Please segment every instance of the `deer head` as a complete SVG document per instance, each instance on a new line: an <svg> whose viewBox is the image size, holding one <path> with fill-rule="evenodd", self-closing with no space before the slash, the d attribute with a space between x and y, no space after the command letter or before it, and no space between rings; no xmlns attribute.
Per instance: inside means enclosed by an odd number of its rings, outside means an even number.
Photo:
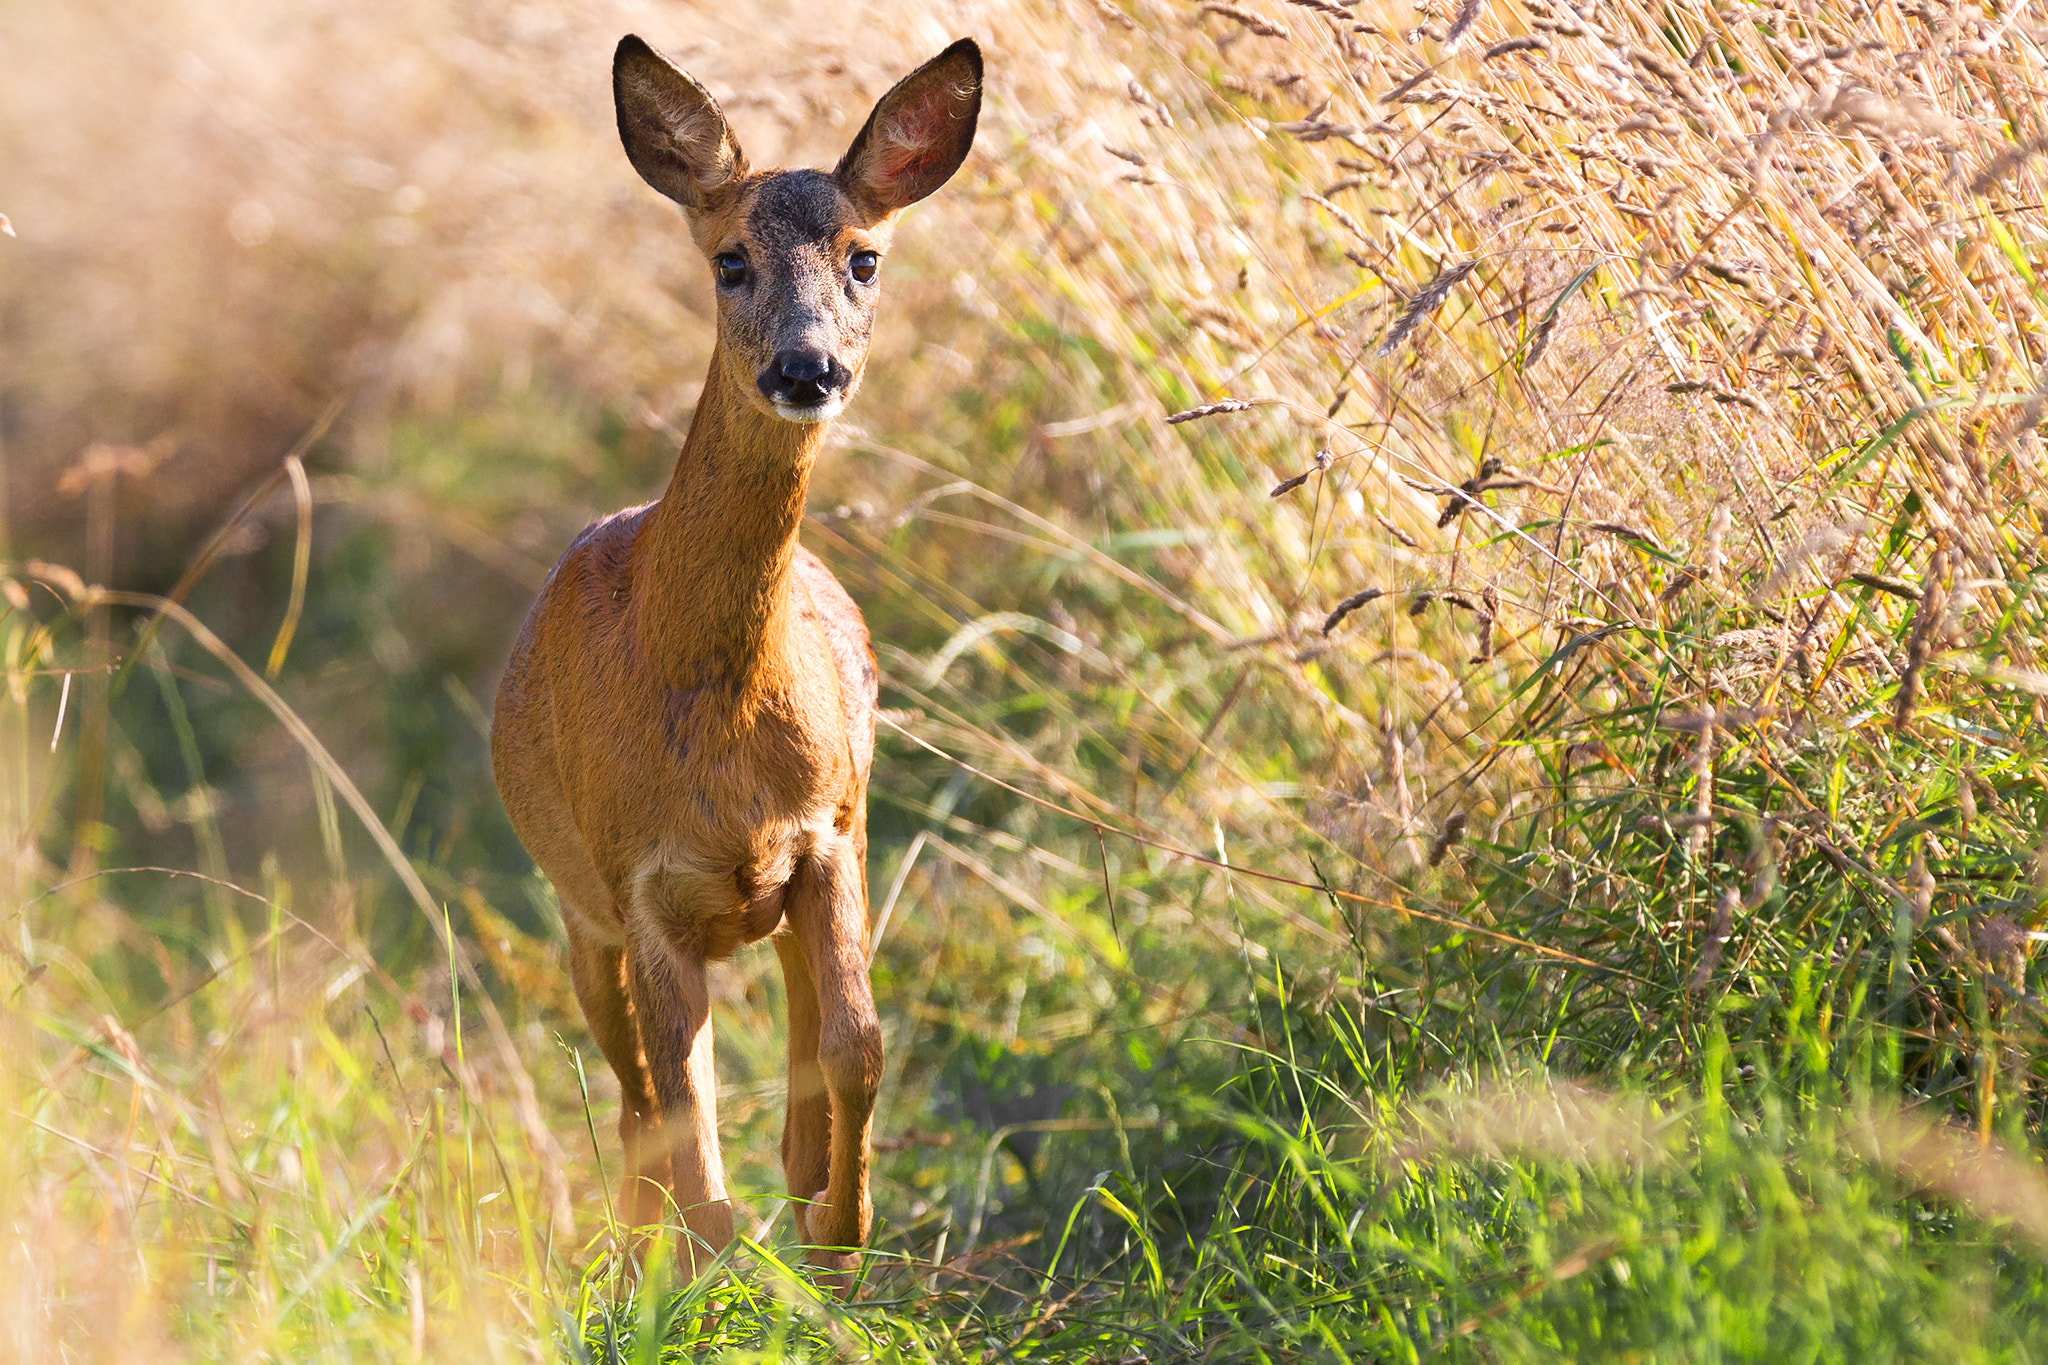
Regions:
<svg viewBox="0 0 2048 1365"><path fill-rule="evenodd" d="M885 93L835 169L752 171L729 123L707 90L635 35L619 43L613 67L618 125L629 159L647 183L682 207L694 240L714 270L719 339L711 377L757 409L793 423L822 422L844 410L864 371L880 287L880 269L898 213L943 186L964 159L975 135L982 83L982 55L973 40L958 41Z"/></svg>

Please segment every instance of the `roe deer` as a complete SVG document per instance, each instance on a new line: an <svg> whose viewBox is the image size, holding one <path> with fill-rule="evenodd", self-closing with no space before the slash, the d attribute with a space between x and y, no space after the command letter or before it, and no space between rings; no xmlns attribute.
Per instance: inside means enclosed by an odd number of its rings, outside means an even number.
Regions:
<svg viewBox="0 0 2048 1365"><path fill-rule="evenodd" d="M712 96L635 35L617 47L612 75L618 125L630 163L652 187L678 203L716 278L717 336L705 383L671 480L659 501L602 518L573 540L527 616L499 690L491 739L496 782L520 839L558 891L568 930L573 984L593 1034L622 1085L623 1217L639 1228L680 1213L679 1258L693 1275L730 1241L733 1223L719 1152L706 964L772 933L788 990L788 1104L781 1151L799 1234L828 1271L849 1271L870 1227L869 1124L884 1058L866 967L865 797L873 751L876 669L863 617L828 569L797 542L807 483L825 428L858 387L869 347L880 265L897 213L945 184L971 149L980 103L982 57L972 40L957 42L884 94L835 170L752 171Z"/></svg>

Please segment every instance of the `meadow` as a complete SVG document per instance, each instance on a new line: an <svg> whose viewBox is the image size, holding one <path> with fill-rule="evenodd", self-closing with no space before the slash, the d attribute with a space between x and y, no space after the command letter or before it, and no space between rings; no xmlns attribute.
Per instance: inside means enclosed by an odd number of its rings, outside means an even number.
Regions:
<svg viewBox="0 0 2048 1365"><path fill-rule="evenodd" d="M2048 1062L2037 952L2048 913L2044 417L2048 417L2048 23L2022 5L1868 0L974 0L749 8L635 0L86 3L0 6L0 899L0 1356L11 1361L2032 1361L2048 1358ZM715 975L722 1129L743 1237L713 1277L625 1276L611 1207L617 1092L568 991L559 909L498 807L485 744L496 677L532 593L576 529L661 490L710 353L709 271L618 149L605 73L624 31L661 46L716 93L757 163L831 164L891 80L959 35L983 43L990 81L976 152L898 232L867 381L821 466L804 535L866 612L883 679L868 866L888 1067L876 1123L876 1237L849 1303L809 1280L781 1199L782 1006L773 953L757 945Z"/></svg>

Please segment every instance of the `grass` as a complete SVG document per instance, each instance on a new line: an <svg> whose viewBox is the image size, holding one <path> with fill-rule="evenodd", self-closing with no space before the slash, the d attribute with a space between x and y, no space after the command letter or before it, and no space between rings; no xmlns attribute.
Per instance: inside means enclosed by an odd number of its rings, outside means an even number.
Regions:
<svg viewBox="0 0 2048 1365"><path fill-rule="evenodd" d="M1030 0L938 16L860 5L828 36L794 12L664 18L595 4L490 22L455 5L352 9L313 27L195 0L136 30L88 8L0 14L0 47L35 55L0 97L17 268L0 277L4 896L6 1353L25 1359L2037 1360L2047 1335L2039 973L2048 800L2041 545L2042 37L2023 10L1857 5L1066 5ZM674 50L727 101L756 161L830 159L892 73L966 30L992 53L989 113L975 158L900 234L870 383L827 461L806 531L869 616L888 706L871 810L877 994L888 1032L874 1250L850 1305L814 1291L779 1211L780 983L761 953L716 977L724 1141L747 1235L714 1279L623 1281L605 1197L615 1093L566 992L558 913L491 798L482 735L507 640L545 566L588 516L658 489L707 349L704 285L672 222L609 153L603 55L628 26Z"/></svg>

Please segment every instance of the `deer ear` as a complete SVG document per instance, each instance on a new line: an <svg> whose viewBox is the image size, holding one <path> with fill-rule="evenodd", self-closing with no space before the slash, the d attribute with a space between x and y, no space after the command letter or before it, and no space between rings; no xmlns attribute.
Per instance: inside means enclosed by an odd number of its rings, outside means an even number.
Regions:
<svg viewBox="0 0 2048 1365"><path fill-rule="evenodd" d="M981 51L972 39L961 39L897 84L880 100L838 166L836 176L844 190L872 224L933 193L953 175L972 146L981 99L983 68Z"/></svg>
<svg viewBox="0 0 2048 1365"><path fill-rule="evenodd" d="M614 56L613 83L618 128L630 162L648 184L695 215L712 210L747 175L746 159L722 111L703 87L634 34L621 39Z"/></svg>

